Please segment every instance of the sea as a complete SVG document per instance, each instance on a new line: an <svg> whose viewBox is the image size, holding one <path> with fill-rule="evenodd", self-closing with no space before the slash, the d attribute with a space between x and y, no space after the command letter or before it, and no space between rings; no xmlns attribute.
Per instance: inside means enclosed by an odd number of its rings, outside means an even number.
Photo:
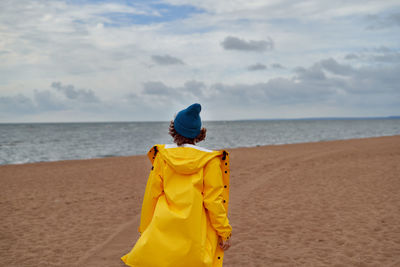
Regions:
<svg viewBox="0 0 400 267"><path fill-rule="evenodd" d="M0 123L0 165L80 159L99 158L145 154L154 144L174 143L168 133L169 122L90 122L86 123ZM373 137L383 136L400 135L400 118L343 119L300 119L266 120L220 121L203 121L203 127L207 128L207 139L197 145L210 149L215 149L298 143Z"/></svg>

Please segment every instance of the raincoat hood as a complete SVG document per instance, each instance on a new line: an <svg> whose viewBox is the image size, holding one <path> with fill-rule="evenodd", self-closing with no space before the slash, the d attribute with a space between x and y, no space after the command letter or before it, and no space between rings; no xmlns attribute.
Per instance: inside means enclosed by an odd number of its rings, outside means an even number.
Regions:
<svg viewBox="0 0 400 267"><path fill-rule="evenodd" d="M187 144L182 145L181 147L193 148L183 150L178 148L180 147L174 144L175 145L157 145L159 155L178 173L185 174L190 174L198 172L201 169L213 158L223 154L223 151L213 151L193 145Z"/></svg>

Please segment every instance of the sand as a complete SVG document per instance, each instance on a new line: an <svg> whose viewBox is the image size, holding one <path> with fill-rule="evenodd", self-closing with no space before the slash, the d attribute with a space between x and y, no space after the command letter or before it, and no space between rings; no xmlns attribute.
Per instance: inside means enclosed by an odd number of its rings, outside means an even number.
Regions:
<svg viewBox="0 0 400 267"><path fill-rule="evenodd" d="M232 248L226 252L223 266L400 266L400 136L246 148L231 149L231 198L229 216L233 227ZM111 158L0 166L0 266L124 266L119 258L131 249L138 237L137 230L142 198L148 174L151 166L145 156L132 156Z"/></svg>

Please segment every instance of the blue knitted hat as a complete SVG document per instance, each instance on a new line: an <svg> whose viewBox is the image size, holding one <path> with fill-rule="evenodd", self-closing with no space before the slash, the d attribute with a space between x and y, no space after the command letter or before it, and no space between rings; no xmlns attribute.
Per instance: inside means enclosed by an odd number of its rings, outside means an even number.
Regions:
<svg viewBox="0 0 400 267"><path fill-rule="evenodd" d="M191 138L192 139L198 136L201 130L201 119L199 114L201 110L201 105L197 103L191 105L185 109L180 111L176 116L174 122L174 127L177 133L187 138Z"/></svg>

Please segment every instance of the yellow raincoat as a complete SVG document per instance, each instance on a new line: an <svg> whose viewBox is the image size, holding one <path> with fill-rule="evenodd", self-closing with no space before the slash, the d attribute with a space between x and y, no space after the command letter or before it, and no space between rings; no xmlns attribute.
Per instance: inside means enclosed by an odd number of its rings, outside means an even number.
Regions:
<svg viewBox="0 0 400 267"><path fill-rule="evenodd" d="M156 145L147 153L153 166L149 176L143 201L139 231L141 235L133 249L121 258L127 265L137 267L198 267L209 267L222 266L224 252L218 245L218 235L224 240L230 238L232 229L229 223L227 216L229 197L229 159L227 151L212 151L193 145L186 144L180 147L173 145Z"/></svg>

